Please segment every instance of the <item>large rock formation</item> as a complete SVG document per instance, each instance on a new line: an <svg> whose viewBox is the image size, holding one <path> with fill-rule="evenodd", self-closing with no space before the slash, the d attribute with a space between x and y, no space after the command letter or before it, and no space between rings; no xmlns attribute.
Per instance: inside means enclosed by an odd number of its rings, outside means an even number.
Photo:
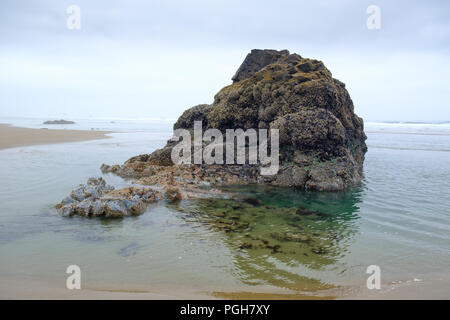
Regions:
<svg viewBox="0 0 450 320"><path fill-rule="evenodd" d="M353 103L343 83L333 78L331 73L321 61L303 58L297 54L291 54L286 50L252 50L232 78L233 83L219 91L210 105L204 104L193 107L185 111L174 125L174 129L193 129L195 121L202 121L203 129L215 128L224 133L226 129L279 129L280 141L280 168L277 174L270 176L260 175L259 165L173 165L171 158L172 149L177 143L170 139L165 147L150 154L133 157L123 165L107 166L102 167L103 172L113 172L122 176L137 178L139 183L150 184L163 180L167 183L173 182L181 188L187 184L203 182L214 185L221 184L255 183L295 187L309 190L338 191L361 181L364 156L367 149L365 143L366 137L363 130L363 120L355 115Z"/></svg>

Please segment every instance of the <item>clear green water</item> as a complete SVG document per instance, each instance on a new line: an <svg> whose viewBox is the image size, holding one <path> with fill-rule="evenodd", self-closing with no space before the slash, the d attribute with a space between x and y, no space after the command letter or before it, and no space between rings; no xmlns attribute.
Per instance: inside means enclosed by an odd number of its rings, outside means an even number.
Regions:
<svg viewBox="0 0 450 320"><path fill-rule="evenodd" d="M170 126L155 131L140 128L131 133L120 133L107 140L0 150L0 279L21 283L25 279L38 279L65 286L67 265L76 264L81 267L84 288L118 287L132 290L138 288L188 288L200 291L257 291L265 290L306 292L338 286L351 289L365 286L367 265L380 265L383 283L416 279L429 281L447 277L450 257L450 130L445 126L373 126L367 128L369 149L365 164L365 181L359 186L342 193L319 193L255 186L229 188L235 195L228 199L185 201L176 204L160 203L150 206L146 213L138 217L115 220L64 218L57 215L52 208L77 185L86 181L89 176L100 176L100 163L121 163L133 155L149 152L163 145L170 134ZM127 181L111 175L105 175L107 182L116 186L127 185Z"/></svg>

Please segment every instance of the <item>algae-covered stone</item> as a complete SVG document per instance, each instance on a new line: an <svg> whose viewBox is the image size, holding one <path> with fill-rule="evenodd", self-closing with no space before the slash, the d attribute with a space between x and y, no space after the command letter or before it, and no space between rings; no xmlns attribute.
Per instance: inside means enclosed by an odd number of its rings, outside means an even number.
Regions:
<svg viewBox="0 0 450 320"><path fill-rule="evenodd" d="M174 129L186 129L192 131L194 127L194 121L202 121L203 129L218 129L224 134L227 129L278 129L280 134L280 162L279 171L271 176L263 176L259 173L260 165L234 166L225 164L210 170L213 166L204 164L187 167L175 166L171 160L171 152L177 141L169 140L166 146L148 155L142 155L132 158L119 168L105 166L106 172L113 172L125 177L138 177L170 178L169 183L182 179L186 172L194 172L198 167L209 175L200 174L194 178L196 182L206 181L216 184L240 184L255 183L294 187L309 190L332 191L341 190L357 183L362 179L362 171L366 148L363 120L355 114L352 100L343 83L333 78L331 73L321 61L304 58L297 54L291 54L286 50L252 50L232 78L233 83L221 89L214 97L214 101L211 105L201 104L186 110L175 123ZM177 174L173 167L181 168L181 174ZM164 167L163 171L155 167Z"/></svg>
<svg viewBox="0 0 450 320"><path fill-rule="evenodd" d="M111 200L106 203L105 208L105 216L111 218L123 217L124 216L129 215L129 214L126 207L123 203L123 201L117 200Z"/></svg>
<svg viewBox="0 0 450 320"><path fill-rule="evenodd" d="M86 184L79 186L71 192L69 196L63 199L62 202L55 206L56 210L63 216L71 216L76 215L86 217L102 217L115 218L142 214L147 208L147 204L162 199L161 192L145 187L127 187L115 190L112 186L107 185L105 179L101 178L90 178Z"/></svg>

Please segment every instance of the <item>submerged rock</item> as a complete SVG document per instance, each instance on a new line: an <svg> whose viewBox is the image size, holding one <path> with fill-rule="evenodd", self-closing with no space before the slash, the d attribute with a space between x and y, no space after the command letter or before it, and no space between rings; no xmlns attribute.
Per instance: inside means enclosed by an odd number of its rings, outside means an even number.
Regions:
<svg viewBox="0 0 450 320"><path fill-rule="evenodd" d="M142 247L137 242L133 242L125 246L118 251L118 255L122 256L123 257L128 257L136 255L139 250Z"/></svg>
<svg viewBox="0 0 450 320"><path fill-rule="evenodd" d="M306 243L311 241L311 237L307 235L298 234L288 233L280 233L276 232L269 235L273 238L280 241L302 242L306 242Z"/></svg>
<svg viewBox="0 0 450 320"><path fill-rule="evenodd" d="M171 184L183 188L205 182L211 185L238 184L254 183L292 187L309 190L335 191L344 189L361 181L364 157L367 150L363 128L363 120L355 115L353 103L343 83L333 78L331 73L321 61L304 58L297 54L291 54L286 50L251 50L233 77L233 83L225 87L216 94L211 105L204 104L196 106L185 111L174 125L174 129L193 129L195 121L202 121L203 130L214 128L224 133L226 129L278 129L280 136L280 167L278 173L270 176L260 175L260 165L173 165L170 154L177 141L169 140L165 147L150 154L133 157L120 166L102 165L102 171L115 173L123 177L137 178L141 184Z"/></svg>
<svg viewBox="0 0 450 320"><path fill-rule="evenodd" d="M260 206L262 205L260 201L258 199L254 198L245 198L243 201L246 203L250 204L254 206Z"/></svg>
<svg viewBox="0 0 450 320"><path fill-rule="evenodd" d="M111 186L107 185L104 179L100 178L89 178L87 184L79 186L71 192L69 196L62 200L62 202L56 205L57 211L64 216L71 216L75 215L89 217L101 216L110 218L114 218L142 214L147 208L148 203L162 199L161 193L150 188L144 187L128 187L120 189L115 189Z"/></svg>

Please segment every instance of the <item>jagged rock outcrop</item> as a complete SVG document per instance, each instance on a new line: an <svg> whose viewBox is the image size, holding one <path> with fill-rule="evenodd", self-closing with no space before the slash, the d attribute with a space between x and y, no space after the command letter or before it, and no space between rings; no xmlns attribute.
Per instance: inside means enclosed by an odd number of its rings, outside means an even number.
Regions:
<svg viewBox="0 0 450 320"><path fill-rule="evenodd" d="M154 175L135 181L138 184L144 184L156 186L157 187L135 186L118 189L106 184L106 181L102 177L94 178L89 178L86 184L82 184L77 187L55 207L58 213L63 216L103 217L110 218L118 218L139 215L145 212L149 203L155 202L161 200L166 200L170 202L186 199L193 199L219 197L223 196L223 192L214 188L202 189L203 186L210 187L209 183L205 181L196 181L191 173L185 176L181 179L177 173L168 170L164 170L164 175ZM109 167L104 165L101 169L105 170ZM160 168L157 165L155 169Z"/></svg>
<svg viewBox="0 0 450 320"><path fill-rule="evenodd" d="M101 171L114 173L126 177L140 178L140 182L153 182L170 177L173 182L189 174L197 182L205 181L212 184L256 183L295 187L309 190L332 191L341 190L359 182L362 178L364 155L367 150L363 128L363 120L354 114L353 102L343 83L333 78L331 73L321 61L304 58L297 54L291 54L286 50L251 50L233 77L233 83L225 87L216 94L211 105L204 104L193 107L185 111L175 123L174 129L193 129L195 121L202 121L203 129L215 128L224 133L226 129L278 129L280 136L280 168L277 174L269 176L260 174L258 165L173 165L171 158L171 152L176 142L170 139L165 147L150 154L133 157L122 165L103 166Z"/></svg>
<svg viewBox="0 0 450 320"><path fill-rule="evenodd" d="M56 205L57 211L64 216L71 216L75 215L89 217L97 217L102 216L110 218L114 218L142 214L146 209L148 203L162 199L161 192L155 190L147 187L128 187L116 190L111 186L107 185L104 179L100 178L89 178L86 185L80 185L71 192L69 196L62 200L62 202Z"/></svg>
<svg viewBox="0 0 450 320"><path fill-rule="evenodd" d="M248 78L268 65L277 62L281 57L289 55L289 51L285 50L280 51L274 50L261 50L255 49L250 52L244 61L235 74L232 78L233 82L237 82Z"/></svg>

